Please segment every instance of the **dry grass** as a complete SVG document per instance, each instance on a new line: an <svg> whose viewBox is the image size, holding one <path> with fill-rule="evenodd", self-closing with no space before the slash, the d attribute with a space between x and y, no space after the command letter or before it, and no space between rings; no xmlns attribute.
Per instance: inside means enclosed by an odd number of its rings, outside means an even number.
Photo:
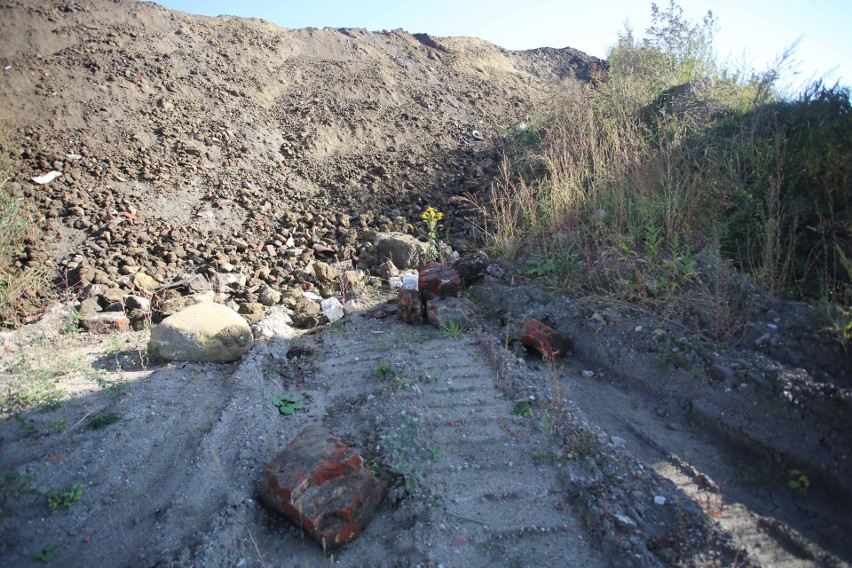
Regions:
<svg viewBox="0 0 852 568"><path fill-rule="evenodd" d="M24 265L26 240L35 238L35 230L29 208L23 198L10 195L6 186L16 166L9 153L13 144L14 134L11 125L5 120L0 120L0 324L4 327L13 327L19 324L21 303L36 294L45 284L45 272L44 268Z"/></svg>

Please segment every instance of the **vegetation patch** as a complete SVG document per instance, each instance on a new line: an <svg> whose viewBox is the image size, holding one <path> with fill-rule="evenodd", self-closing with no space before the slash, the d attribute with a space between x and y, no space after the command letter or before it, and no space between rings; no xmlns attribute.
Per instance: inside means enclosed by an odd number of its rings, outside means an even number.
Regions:
<svg viewBox="0 0 852 568"><path fill-rule="evenodd" d="M568 84L537 123L535 140L520 144L526 134L507 132L500 177L485 194L466 198L479 215L490 253L517 264L519 275L545 277L553 287L574 294L597 294L642 307L723 340L742 325L749 291L755 287L777 296L821 302L847 312L852 301L852 112L847 88L814 82L798 95L783 97L776 88L783 56L777 67L763 72L729 70L715 59L716 20L710 12L699 22L688 20L675 2L662 6L652 5L652 23L641 38L626 28L608 55L609 68L589 84Z"/></svg>

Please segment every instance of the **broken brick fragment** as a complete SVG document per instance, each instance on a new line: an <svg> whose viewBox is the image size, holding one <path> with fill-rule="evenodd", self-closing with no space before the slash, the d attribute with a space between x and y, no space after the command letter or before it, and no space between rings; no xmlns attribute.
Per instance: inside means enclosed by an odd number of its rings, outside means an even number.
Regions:
<svg viewBox="0 0 852 568"><path fill-rule="evenodd" d="M413 324L423 323L426 319L426 314L425 307L420 294L417 290L407 289L403 289L398 292L397 300L398 312L402 320L408 323Z"/></svg>
<svg viewBox="0 0 852 568"><path fill-rule="evenodd" d="M424 301L440 298L457 297L461 290L461 282L459 274L453 267L438 263L430 263L423 266L419 273L419 287L420 293Z"/></svg>
<svg viewBox="0 0 852 568"><path fill-rule="evenodd" d="M528 319L521 321L513 322L512 338L526 347L537 350L544 358L557 359L565 355L570 347L568 341L561 333L534 319Z"/></svg>
<svg viewBox="0 0 852 568"><path fill-rule="evenodd" d="M319 426L311 426L295 437L269 465L258 487L258 494L262 502L280 513L309 534L327 550L357 539L371 520L383 498L385 487L363 464L363 460L357 452Z"/></svg>

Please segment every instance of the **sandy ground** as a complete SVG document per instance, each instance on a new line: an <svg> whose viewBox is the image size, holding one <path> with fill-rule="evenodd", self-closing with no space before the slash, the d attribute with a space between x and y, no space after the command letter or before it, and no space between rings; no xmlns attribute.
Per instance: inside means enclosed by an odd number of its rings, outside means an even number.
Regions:
<svg viewBox="0 0 852 568"><path fill-rule="evenodd" d="M687 421L662 414L654 398L615 383L606 369L598 368L590 379L581 373L589 366L575 356L552 367L533 355L507 349L498 324L485 318L479 328L451 338L432 326L409 326L393 316L380 318L365 313L307 335L290 328L282 311L272 312L255 329L259 339L252 351L236 364L141 362L147 331L102 338L62 330L68 312L58 307L40 322L6 337L4 389L21 379L22 362L45 373L64 394L55 409L28 411L0 422L0 469L4 476L0 544L4 566L36 566L46 559L54 566L309 566L333 562L343 566L548 566L666 565L675 560L691 565L819 566L845 564L815 543L826 531L809 538L796 531L802 510L765 472L763 479L742 462L745 457ZM359 540L334 551L324 551L288 522L267 511L254 497L262 468L308 424L323 424L356 449L391 486L385 504ZM299 396L309 404L294 416L281 416L268 398L286 393ZM79 500L51 507L47 494L70 490L75 482L83 486ZM118 420L98 428L96 419L110 413ZM823 509L811 524L829 522L832 516ZM751 484L764 484L763 492L741 490ZM822 497L809 494L811 511ZM669 505L654 504L662 496Z"/></svg>

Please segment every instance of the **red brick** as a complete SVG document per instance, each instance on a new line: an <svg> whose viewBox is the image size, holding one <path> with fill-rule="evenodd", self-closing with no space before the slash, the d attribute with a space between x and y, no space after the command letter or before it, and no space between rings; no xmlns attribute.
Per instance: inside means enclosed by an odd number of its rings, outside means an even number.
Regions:
<svg viewBox="0 0 852 568"><path fill-rule="evenodd" d="M415 324L423 323L426 319L425 307L420 294L417 290L403 289L398 292L397 300L398 312L402 320L408 323Z"/></svg>
<svg viewBox="0 0 852 568"><path fill-rule="evenodd" d="M287 447L270 463L258 488L259 498L267 505L282 514L309 534L327 550L357 539L370 521L383 498L385 487L363 464L363 460L354 449L346 446L320 426L312 426L307 428L289 443Z"/></svg>
<svg viewBox="0 0 852 568"><path fill-rule="evenodd" d="M560 358L566 354L569 348L569 343L567 339L557 331L534 319L513 322L514 329L513 334L514 339L526 347L537 350L544 358L556 359Z"/></svg>
<svg viewBox="0 0 852 568"><path fill-rule="evenodd" d="M458 297L461 289L461 281L458 273L453 267L438 263L428 263L419 271L419 288L422 298L426 301L438 298Z"/></svg>

